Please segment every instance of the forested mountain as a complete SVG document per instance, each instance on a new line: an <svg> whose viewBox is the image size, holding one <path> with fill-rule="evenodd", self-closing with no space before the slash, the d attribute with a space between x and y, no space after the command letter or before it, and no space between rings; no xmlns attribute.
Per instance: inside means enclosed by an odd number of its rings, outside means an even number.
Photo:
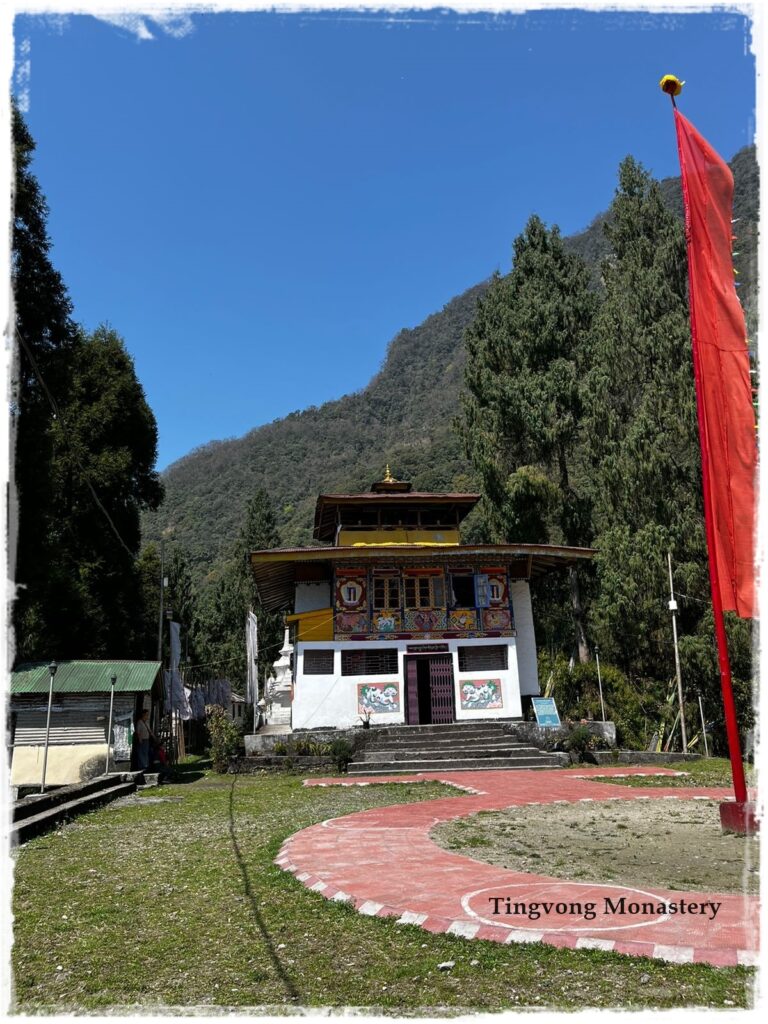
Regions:
<svg viewBox="0 0 768 1024"><path fill-rule="evenodd" d="M478 300L488 288L486 281L462 293L416 328L403 330L390 342L381 371L361 391L256 428L240 439L205 444L171 466L164 474L166 497L160 510L143 515L144 541L156 540L164 533L185 550L199 582L211 573L230 548L240 528L248 499L262 487L275 501L279 531L284 544L305 544L310 538L315 498L318 492L366 489L388 462L398 477L412 480L417 489L454 489L476 484L453 425L458 414L465 359L464 333L475 317ZM756 307L756 271L758 172L754 147L746 147L731 160L736 184L734 211L741 296L751 325ZM584 232L566 239L566 248L582 256L594 269L594 286L600 288L599 265L609 248L603 230L607 215L601 213ZM660 183L666 205L681 216L682 204L679 178L670 178Z"/></svg>

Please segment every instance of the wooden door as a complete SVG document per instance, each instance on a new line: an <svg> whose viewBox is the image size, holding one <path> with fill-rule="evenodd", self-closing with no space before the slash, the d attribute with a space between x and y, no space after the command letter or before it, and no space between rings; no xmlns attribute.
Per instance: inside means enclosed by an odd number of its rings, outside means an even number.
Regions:
<svg viewBox="0 0 768 1024"><path fill-rule="evenodd" d="M414 725L419 723L419 705L418 684L417 661L415 657L405 658L406 666L406 724Z"/></svg>
<svg viewBox="0 0 768 1024"><path fill-rule="evenodd" d="M429 664L431 713L431 722L437 724L444 724L451 723L455 720L454 703L453 658L449 655L430 657Z"/></svg>

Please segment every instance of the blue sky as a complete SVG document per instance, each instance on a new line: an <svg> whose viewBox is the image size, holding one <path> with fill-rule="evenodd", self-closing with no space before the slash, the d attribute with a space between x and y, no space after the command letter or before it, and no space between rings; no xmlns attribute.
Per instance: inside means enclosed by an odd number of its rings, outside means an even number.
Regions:
<svg viewBox="0 0 768 1024"><path fill-rule="evenodd" d="M582 229L611 201L618 162L630 151L660 177L678 173L672 117L657 84L662 73L676 73L687 82L679 107L727 159L754 137L754 72L747 20L736 14L664 15L563 11L498 17L433 13L398 15L193 14L188 34L155 32L152 40L87 16L53 19L18 17L15 27L17 55L31 61L27 119L38 146L34 168L49 202L53 258L70 289L77 319L90 329L107 320L125 339L159 425L161 468L208 440L241 435L256 425L363 387L380 366L388 343L400 328L414 326L464 289L509 266L512 241L533 211L569 233Z"/></svg>

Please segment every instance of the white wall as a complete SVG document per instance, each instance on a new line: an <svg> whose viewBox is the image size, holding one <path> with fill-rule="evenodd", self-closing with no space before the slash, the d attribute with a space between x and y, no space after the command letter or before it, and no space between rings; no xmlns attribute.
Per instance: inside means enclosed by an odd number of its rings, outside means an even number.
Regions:
<svg viewBox="0 0 768 1024"><path fill-rule="evenodd" d="M510 581L510 590L512 602L517 645L517 661L521 694L536 696L540 694L535 637L529 583L525 581Z"/></svg>
<svg viewBox="0 0 768 1024"><path fill-rule="evenodd" d="M400 691L400 711L396 713L378 713L372 716L372 725L399 724L405 723L405 696L404 663L408 644L428 643L414 639L395 641L364 641L306 642L297 645L296 672L292 710L292 729L308 729L324 727L348 728L361 724L357 706L358 684L365 682L397 683ZM456 639L434 642L446 645L453 658L454 688L456 721L522 717L518 663L518 638L508 638ZM361 648L395 648L398 652L398 674L386 674L341 676L341 651ZM460 673L458 665L458 647L508 644L508 669ZM460 697L463 681L492 678L501 680L503 705L501 709L462 709ZM303 652L308 649L333 649L335 653L333 675L303 675ZM534 643L534 668L535 672L535 647Z"/></svg>
<svg viewBox="0 0 768 1024"><path fill-rule="evenodd" d="M299 613L319 610L331 607L330 590L330 583L326 580L316 582L302 582L296 584L294 612Z"/></svg>

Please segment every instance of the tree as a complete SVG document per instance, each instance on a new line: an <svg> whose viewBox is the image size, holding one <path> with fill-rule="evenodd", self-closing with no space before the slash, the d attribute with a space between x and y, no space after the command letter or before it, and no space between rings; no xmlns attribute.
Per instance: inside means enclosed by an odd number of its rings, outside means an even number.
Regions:
<svg viewBox="0 0 768 1024"><path fill-rule="evenodd" d="M688 318L685 240L681 223L664 205L659 187L636 161L628 157L619 168L619 185L605 230L612 251L603 266L604 295L589 336L590 369L584 387L583 443L592 467L599 589L591 608L592 627L608 656L630 674L659 678L670 662L666 551L673 551L678 586L694 602L683 605L681 632L693 631L708 596L693 374Z"/></svg>
<svg viewBox="0 0 768 1024"><path fill-rule="evenodd" d="M15 577L18 591L13 613L17 660L79 657L130 656L142 593L135 560L140 544L140 511L158 507L163 489L155 470L157 427L124 344L115 332L103 326L89 336L72 321L72 307L63 282L49 260L50 242L46 230L47 204L30 169L34 143L20 113L13 109L13 136L16 164L12 262L17 342L12 409L15 445L13 482L16 496Z"/></svg>
<svg viewBox="0 0 768 1024"><path fill-rule="evenodd" d="M90 336L80 332L67 362L68 390L49 429L50 446L48 512L44 539L49 559L35 597L35 630L23 613L17 618L19 654L21 658L130 656L135 642L135 625L141 609L141 585L136 559L140 544L140 514L143 508L155 508L162 498L162 487L154 468L157 440L156 424L121 338L113 331L102 326Z"/></svg>
<svg viewBox="0 0 768 1024"><path fill-rule="evenodd" d="M280 643L281 615L264 611L261 606L250 566L249 556L252 551L273 548L280 544L274 509L267 493L262 487L248 502L245 508L240 532L222 569L201 598L200 621L198 629L197 648L206 662L219 662L229 678L244 688L247 676L245 637L245 623L248 610L253 608L259 620L259 678L263 678L276 658Z"/></svg>
<svg viewBox="0 0 768 1024"><path fill-rule="evenodd" d="M52 430L56 416L52 403L68 393L68 361L77 343L77 329L71 317L72 305L61 277L48 258L51 245L46 226L48 207L30 167L35 144L21 115L14 105L11 112L15 162L14 207L12 238L12 280L14 296L16 338L11 407L14 450L12 462L11 569L18 587L13 613L18 653L23 657L40 648L51 602L51 567L56 564L56 549L52 532L53 498L49 471L52 461Z"/></svg>
<svg viewBox="0 0 768 1024"><path fill-rule="evenodd" d="M598 300L590 289L589 271L581 259L567 252L557 227L549 229L534 215L514 244L513 268L507 276L496 276L479 302L476 319L466 333L467 363L460 430L467 453L481 479L491 531L497 539L545 543L553 532L567 544L588 544L591 531L588 492L583 486L578 444L581 409L581 382L585 367L585 344ZM571 581L576 650L583 661L588 657L579 587L574 570Z"/></svg>

